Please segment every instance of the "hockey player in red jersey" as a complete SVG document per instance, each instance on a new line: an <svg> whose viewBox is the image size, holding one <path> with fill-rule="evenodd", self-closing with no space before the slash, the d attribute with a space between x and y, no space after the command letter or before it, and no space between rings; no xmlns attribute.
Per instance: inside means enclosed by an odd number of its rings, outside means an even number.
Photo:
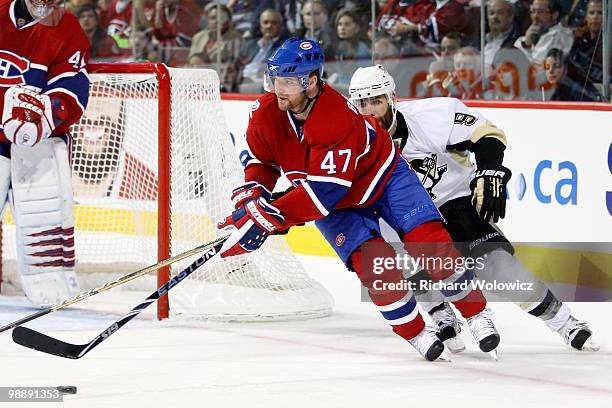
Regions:
<svg viewBox="0 0 612 408"><path fill-rule="evenodd" d="M514 249L495 223L505 216L506 200L506 185L510 177L510 170L502 165L507 142L506 134L476 110L469 108L455 98L432 98L396 103L394 79L380 64L358 69L352 76L349 91L352 100L363 115L370 115L386 128L418 174L427 190L445 218L447 228L451 236L460 245L464 256L484 258L484 264L476 273L479 278L504 282L528 282L532 290L501 290L491 293L501 300L514 302L525 312L542 320L551 331L557 332L566 343L578 350L597 350L599 347L592 337L592 332L585 322L574 318L569 307L556 297L546 284L529 272L514 255ZM433 320L439 325L442 339L447 339L450 350L460 351L465 347L459 335L460 327L459 322L451 307L443 299L423 301L427 296L416 295L421 306L429 312ZM470 152L474 152L475 164L469 159Z"/></svg>
<svg viewBox="0 0 612 408"><path fill-rule="evenodd" d="M460 257L442 223L442 218L416 176L399 154L388 133L372 118L364 118L348 100L320 80L323 70L323 53L316 42L292 38L281 45L267 61L265 84L269 92L255 102L251 109L246 138L249 150L245 168L245 183L233 191L232 197L236 210L218 226L232 231L221 252L222 257L244 254L258 249L270 235L304 222L315 220L316 225L346 265L355 272L368 291L369 296L396 333L407 340L428 360L435 360L444 352L444 345L436 336L437 328L426 326L419 312L412 292L405 285L401 268L392 267L378 275L373 268L372 257L394 258L396 254L392 246L381 238L378 217L383 218L399 233L408 252L420 256L447 258L454 260ZM429 270L433 280L456 285L444 293L468 320L470 328L481 349L486 352L494 350L499 342L499 336L487 311L485 301L481 293L462 283L472 281L472 271L461 273L446 264ZM271 204L269 196L282 172L289 179L295 188ZM375 283L381 279L388 284L398 284L396 290L382 288Z"/></svg>
<svg viewBox="0 0 612 408"><path fill-rule="evenodd" d="M53 0L0 0L0 97L2 116L0 124L0 195L3 202L10 201L16 224L17 262L21 285L29 300L37 306L50 306L79 292L79 287L74 271L75 258L74 247L74 224L72 204L71 172L69 166L68 127L80 118L88 102L89 82L86 67L90 51L89 41L75 16L64 12L64 8L54 5Z"/></svg>

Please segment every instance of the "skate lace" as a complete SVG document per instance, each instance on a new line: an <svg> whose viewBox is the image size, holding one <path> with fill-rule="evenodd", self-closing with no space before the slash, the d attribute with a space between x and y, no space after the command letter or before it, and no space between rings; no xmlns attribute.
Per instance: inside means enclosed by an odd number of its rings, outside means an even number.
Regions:
<svg viewBox="0 0 612 408"><path fill-rule="evenodd" d="M582 321L578 320L571 315L568 320L562 327L560 330L560 332L564 340L568 344L570 344L580 330L582 329L590 332L590 330L586 324L586 321Z"/></svg>
<svg viewBox="0 0 612 408"><path fill-rule="evenodd" d="M495 327L491 318L492 314L491 309L485 309L480 313L474 316L467 319L470 330L474 338L479 341L492 334L497 333Z"/></svg>
<svg viewBox="0 0 612 408"><path fill-rule="evenodd" d="M447 304L444 308L433 313L432 316L433 320L441 327L448 326L453 326L460 329L461 322L457 319L455 314L451 308Z"/></svg>
<svg viewBox="0 0 612 408"><path fill-rule="evenodd" d="M426 326L421 333L408 341L419 353L425 356L430 347L437 339L436 334L437 328Z"/></svg>

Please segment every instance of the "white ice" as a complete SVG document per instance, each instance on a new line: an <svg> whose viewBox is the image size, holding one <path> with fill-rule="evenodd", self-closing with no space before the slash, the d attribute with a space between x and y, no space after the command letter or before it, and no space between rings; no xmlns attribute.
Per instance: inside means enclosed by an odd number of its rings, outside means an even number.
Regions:
<svg viewBox="0 0 612 408"><path fill-rule="evenodd" d="M530 407L574 407L579 408L612 407L612 303L576 303L571 305L575 315L586 320L597 335L602 347L598 353L577 352L568 348L557 334L551 333L540 321L525 314L512 304L492 304L502 339L499 361L495 362L468 340L466 352L453 356L453 362L426 362L403 340L392 333L379 314L370 304L360 302L358 280L335 259L301 256L311 274L328 288L335 297L336 306L331 317L307 321L245 324L231 323L156 321L151 310L134 320L82 359L70 360L27 349L12 342L10 332L0 333L0 386L43 386L74 385L78 387L77 395L66 395L60 407L266 407L419 407L519 408ZM111 292L94 297L78 305L31 322L28 326L70 342L85 344L114 320L144 299L145 293ZM0 325L34 312L23 297L0 296Z"/></svg>

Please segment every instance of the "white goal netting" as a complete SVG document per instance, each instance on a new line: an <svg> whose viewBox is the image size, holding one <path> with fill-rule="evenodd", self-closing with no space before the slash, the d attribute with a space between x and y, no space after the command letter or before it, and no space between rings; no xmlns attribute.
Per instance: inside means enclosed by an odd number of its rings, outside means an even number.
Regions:
<svg viewBox="0 0 612 408"><path fill-rule="evenodd" d="M79 124L73 127L72 165L75 202L77 272L83 288L98 286L112 278L157 262L158 189L159 175L169 171L171 176L170 204L171 208L171 254L175 255L218 237L215 224L231 211L230 192L242 180L242 171L223 116L217 74L211 70L170 69L171 91L171 147L169 168L158 162L158 108L159 84L155 74L93 74L89 105ZM170 313L226 320L284 319L322 316L330 313L333 301L328 292L307 274L282 237L271 237L259 252L227 260L213 259L170 293ZM3 280L14 283L15 257L14 220L6 213L3 222ZM139 279L122 288L153 290L156 283L153 277ZM174 265L172 270L175 274L188 265L192 259Z"/></svg>

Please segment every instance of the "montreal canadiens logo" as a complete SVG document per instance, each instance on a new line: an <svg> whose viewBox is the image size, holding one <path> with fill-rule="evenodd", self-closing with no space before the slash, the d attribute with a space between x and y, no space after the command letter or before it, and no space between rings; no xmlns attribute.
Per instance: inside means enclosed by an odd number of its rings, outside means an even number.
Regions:
<svg viewBox="0 0 612 408"><path fill-rule="evenodd" d="M29 60L23 58L18 55L6 50L0 50L0 87L7 87L25 84L25 80L23 75L29 68L30 64Z"/></svg>
<svg viewBox="0 0 612 408"><path fill-rule="evenodd" d="M341 234L338 234L335 240L335 245L339 247L345 243L346 239L345 235L343 233L339 233Z"/></svg>
<svg viewBox="0 0 612 408"><path fill-rule="evenodd" d="M300 48L304 50L308 50L312 49L313 46L312 45L310 42L305 41L300 43Z"/></svg>

